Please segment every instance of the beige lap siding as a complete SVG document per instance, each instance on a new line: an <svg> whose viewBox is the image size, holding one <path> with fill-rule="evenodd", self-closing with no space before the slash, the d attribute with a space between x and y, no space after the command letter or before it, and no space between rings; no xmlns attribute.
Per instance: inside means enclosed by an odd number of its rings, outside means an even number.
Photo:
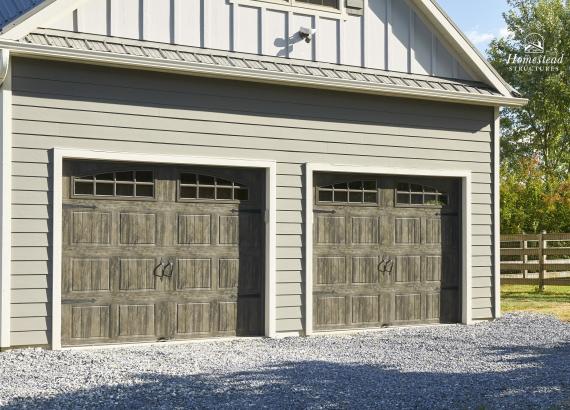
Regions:
<svg viewBox="0 0 570 410"><path fill-rule="evenodd" d="M303 164L307 161L358 165L431 169L467 169L473 171L473 315L475 319L492 318L492 158L491 127L493 112L491 108L418 101L209 79L32 60L14 59L13 242L12 344L17 345L49 344L51 212L52 169L49 150L55 147L162 154L267 159L277 161L277 328L278 332L303 331L303 179Z"/></svg>

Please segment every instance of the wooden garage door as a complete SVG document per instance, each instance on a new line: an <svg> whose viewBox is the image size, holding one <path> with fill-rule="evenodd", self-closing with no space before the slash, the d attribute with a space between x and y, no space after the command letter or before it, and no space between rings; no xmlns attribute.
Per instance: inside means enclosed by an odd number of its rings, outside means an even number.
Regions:
<svg viewBox="0 0 570 410"><path fill-rule="evenodd" d="M313 321L315 330L372 327L395 324L459 322L461 265L460 252L460 188L458 180L441 179L333 174L316 174L315 178L314 253L313 268L314 276Z"/></svg>
<svg viewBox="0 0 570 410"><path fill-rule="evenodd" d="M238 335L259 335L263 334L264 200L264 184L261 172L252 170L198 168L78 161L64 163L63 183L62 340L64 345L118 343Z"/></svg>

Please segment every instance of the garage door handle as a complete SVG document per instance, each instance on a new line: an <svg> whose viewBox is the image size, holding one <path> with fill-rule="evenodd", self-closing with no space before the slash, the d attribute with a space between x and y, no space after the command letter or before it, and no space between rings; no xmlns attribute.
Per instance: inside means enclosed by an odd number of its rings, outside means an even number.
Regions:
<svg viewBox="0 0 570 410"><path fill-rule="evenodd" d="M378 265L378 270L380 273L387 274L391 274L394 265L394 261L388 257L384 256L383 256L380 263Z"/></svg>
<svg viewBox="0 0 570 410"><path fill-rule="evenodd" d="M334 214L336 214L336 210L314 210L315 213Z"/></svg>

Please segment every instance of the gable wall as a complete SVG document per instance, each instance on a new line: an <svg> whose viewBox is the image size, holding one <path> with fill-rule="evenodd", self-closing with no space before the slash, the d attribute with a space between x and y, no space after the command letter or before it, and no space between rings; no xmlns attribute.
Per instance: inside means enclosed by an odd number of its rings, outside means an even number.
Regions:
<svg viewBox="0 0 570 410"><path fill-rule="evenodd" d="M403 72L461 79L473 79L439 36L429 27L406 0L366 0L363 17L320 12L313 10L279 6L275 3L251 0L89 0L73 13L65 16L47 27L64 30L225 50L326 62ZM312 27L318 30L315 40L308 44L298 36L299 27Z"/></svg>
<svg viewBox="0 0 570 410"><path fill-rule="evenodd" d="M493 317L493 256L492 239L493 179L492 108L247 83L34 60L13 59L13 154L12 345L49 344L51 277L50 267L51 241L52 167L49 150L55 147L114 151L277 160L277 330L282 332L303 330L304 271L303 252L303 164L307 162L428 169L457 169L473 171L473 239L473 319Z"/></svg>

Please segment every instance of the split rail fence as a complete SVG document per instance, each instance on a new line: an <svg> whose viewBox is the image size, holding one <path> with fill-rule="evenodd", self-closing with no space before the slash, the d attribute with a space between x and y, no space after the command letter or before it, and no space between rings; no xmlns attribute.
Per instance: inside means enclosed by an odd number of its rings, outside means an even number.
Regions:
<svg viewBox="0 0 570 410"><path fill-rule="evenodd" d="M539 234L529 234L501 235L501 283L508 284L525 284L536 285L543 289L545 285L570 285L570 233L548 233L544 232Z"/></svg>

